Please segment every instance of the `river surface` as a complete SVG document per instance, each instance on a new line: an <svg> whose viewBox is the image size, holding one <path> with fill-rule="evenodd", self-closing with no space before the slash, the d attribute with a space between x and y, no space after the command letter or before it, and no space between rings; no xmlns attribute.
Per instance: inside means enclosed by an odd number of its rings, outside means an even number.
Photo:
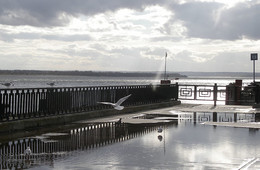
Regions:
<svg viewBox="0 0 260 170"><path fill-rule="evenodd" d="M46 132L40 132L36 135L27 135L26 137L13 139L8 141L0 141L0 151L1 155L0 169L34 169L38 170L67 169L73 170L94 169L130 170L135 169L188 169L214 170L221 169L239 169L251 165L249 169L260 169L260 133L258 129L223 127L213 126L202 124L206 121L212 121L212 113L197 113L194 119L194 113L179 113L178 118L170 123L163 125L163 133L156 132L159 125L135 126L129 126L117 127L113 124L83 125L80 124L73 128L69 127L62 130L51 130ZM55 82L56 87L115 85L154 84L159 83L159 80L139 78L124 78L126 79L115 78L67 76L0 76L0 82L5 82L9 81L13 82L14 86L10 87L1 86L1 88L9 88L48 87L47 82ZM190 78L186 79L174 80L181 84L212 84L216 83L225 85L235 81L235 79L229 78L220 79L218 78ZM255 122L255 115L245 114L238 114L237 121ZM230 114L219 113L218 121L234 121L234 114ZM33 153L29 157L25 157L24 151L28 145L31 149ZM251 79L243 79L244 84L249 84Z"/></svg>
<svg viewBox="0 0 260 170"><path fill-rule="evenodd" d="M144 77L103 77L81 76L74 76L40 75L0 75L0 88L35 88L50 87L49 83L54 83L54 87L74 87L97 86L103 86L126 85L140 85L159 84L160 80L155 78L149 77L150 78ZM230 83L234 83L236 79L243 79L243 86L248 85L253 80L251 78L241 77L236 78L228 77L189 77L187 78L181 78L177 80L171 80L171 83L187 84L198 85L214 85L215 82L219 85L226 85ZM7 83L12 81L12 86L7 87L1 84L3 83ZM260 81L260 79L256 79L256 81Z"/></svg>

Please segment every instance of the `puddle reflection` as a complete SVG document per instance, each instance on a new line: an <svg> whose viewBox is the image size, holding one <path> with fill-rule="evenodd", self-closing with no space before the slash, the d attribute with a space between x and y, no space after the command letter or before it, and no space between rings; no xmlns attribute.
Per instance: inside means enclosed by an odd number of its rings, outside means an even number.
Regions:
<svg viewBox="0 0 260 170"><path fill-rule="evenodd" d="M56 133L48 133L33 137L16 140L5 143L0 144L0 159L1 163L0 165L0 169L20 169L32 167L42 164L52 166L54 160L60 158L70 155L72 151L90 149L107 145L139 137L146 134L157 130L160 124L139 124L135 125L131 124L125 124L117 125L114 123L101 123L99 124L90 124L86 126L74 129L70 129L62 132ZM32 154L28 157L24 154L27 147L30 147ZM168 122L166 126L177 126L177 121L173 122ZM162 136L161 139L157 138L162 141Z"/></svg>
<svg viewBox="0 0 260 170"><path fill-rule="evenodd" d="M200 166L207 167L207 163L203 162L205 160L214 163L215 167L237 167L241 160L245 160L248 156L255 152L258 146L256 143L259 134L258 129L251 129L247 130L243 129L210 128L200 124L206 121L213 122L256 122L255 114L227 113L204 113L195 112L191 113L181 112L177 116L163 115L141 115L135 119L156 119L164 117L168 122L159 123L133 124L123 123L119 125L111 122L91 124L79 124L77 128L70 128L52 133L46 133L32 137L13 140L8 142L0 143L0 169L24 169L42 167L50 167L55 169L55 166L60 167L71 166L71 169L79 166L83 167L89 165L98 160L97 155L104 165L98 165L104 168L109 166L128 167L129 163L137 167L143 165L143 161L148 161L144 164L148 167L166 168L171 169L170 167ZM27 147L30 147L32 153L29 157L24 154ZM154 162L154 157L158 156L158 160ZM93 169L98 163L92 165ZM118 164L110 163L118 161ZM219 162L222 166L216 166ZM253 155L258 158L258 154ZM158 130L162 127L162 131ZM88 152L90 150L96 152ZM106 156L110 153L110 157ZM229 160L232 156L233 160ZM65 159L67 161L59 161ZM160 152L163 148L163 153ZM103 147L107 145L111 146ZM117 149L118 147L123 149Z"/></svg>
<svg viewBox="0 0 260 170"><path fill-rule="evenodd" d="M179 114L178 115L178 119L179 123L184 122L190 122L196 124L196 123L211 122L254 122L259 121L255 119L255 114L243 113L229 113L205 112L192 112L194 113L188 112L183 112Z"/></svg>

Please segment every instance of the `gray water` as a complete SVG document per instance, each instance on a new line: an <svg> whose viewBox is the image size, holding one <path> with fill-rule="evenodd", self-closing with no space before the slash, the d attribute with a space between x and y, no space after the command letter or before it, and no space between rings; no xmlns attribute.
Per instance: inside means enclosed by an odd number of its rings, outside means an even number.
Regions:
<svg viewBox="0 0 260 170"><path fill-rule="evenodd" d="M81 76L65 76L59 75L61 76L53 75L0 75L0 88L27 88L50 87L47 83L55 83L54 87L74 87L97 86L103 86L124 85L140 85L159 84L161 80L151 77L103 77ZM177 80L171 80L171 83L187 84L198 85L214 85L215 82L219 85L226 85L235 82L235 79L243 79L243 85L245 86L252 82L252 79L243 77L237 78L226 77L222 78L216 77L209 77L211 78L204 77L200 78L196 77L189 77L187 78L181 78ZM12 82L13 86L7 87L1 84L3 83ZM260 81L260 79L256 79L256 81Z"/></svg>

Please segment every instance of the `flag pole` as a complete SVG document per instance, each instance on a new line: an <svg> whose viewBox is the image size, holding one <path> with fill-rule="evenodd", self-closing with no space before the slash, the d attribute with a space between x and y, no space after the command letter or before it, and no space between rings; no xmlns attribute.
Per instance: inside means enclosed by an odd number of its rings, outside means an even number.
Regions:
<svg viewBox="0 0 260 170"><path fill-rule="evenodd" d="M166 63L167 53L166 51L165 58L165 69L164 76L164 80L166 80Z"/></svg>

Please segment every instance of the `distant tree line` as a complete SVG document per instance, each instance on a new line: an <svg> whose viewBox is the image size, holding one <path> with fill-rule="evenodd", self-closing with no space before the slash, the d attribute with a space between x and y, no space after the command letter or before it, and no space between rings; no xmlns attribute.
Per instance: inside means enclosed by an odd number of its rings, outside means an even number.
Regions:
<svg viewBox="0 0 260 170"><path fill-rule="evenodd" d="M121 77L156 77L156 76L160 77L164 77L164 73L162 72L121 72L101 71L53 71L33 70L0 70L0 75L60 75L79 76L94 76ZM169 72L168 74L167 72L167 77L171 78L172 77L176 78L179 77L187 77L187 76L177 73Z"/></svg>
<svg viewBox="0 0 260 170"><path fill-rule="evenodd" d="M227 77L252 77L252 72L181 72L179 73L185 75L189 76L208 77L222 77L220 78ZM259 77L260 77L260 73L256 73L256 76Z"/></svg>

